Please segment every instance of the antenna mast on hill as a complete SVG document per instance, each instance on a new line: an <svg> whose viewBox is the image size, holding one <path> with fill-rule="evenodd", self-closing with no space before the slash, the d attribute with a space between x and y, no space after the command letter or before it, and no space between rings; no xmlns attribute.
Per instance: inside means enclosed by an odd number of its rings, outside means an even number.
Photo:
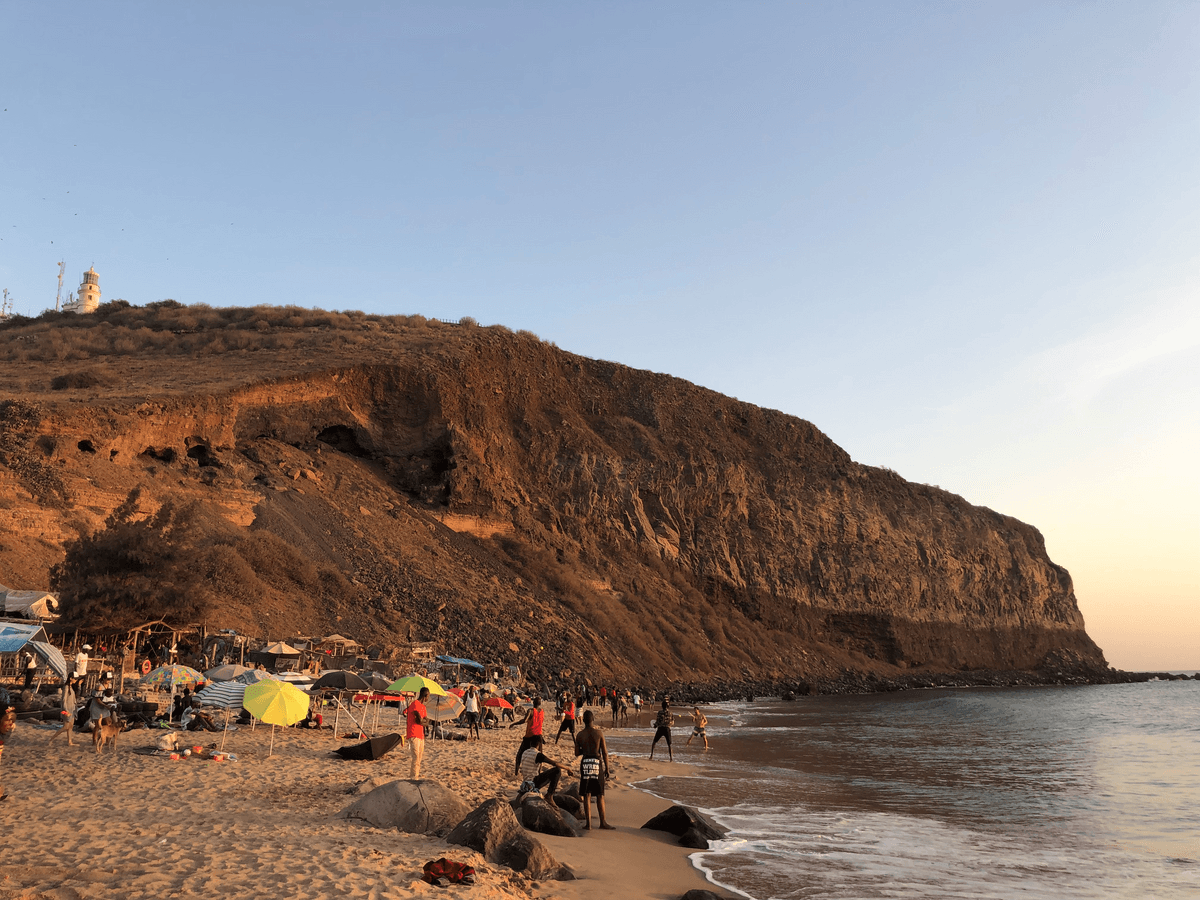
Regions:
<svg viewBox="0 0 1200 900"><path fill-rule="evenodd" d="M65 269L65 262L60 261L58 264L59 266L58 283L58 292L56 296L56 302L55 311L61 311L61 291Z"/></svg>

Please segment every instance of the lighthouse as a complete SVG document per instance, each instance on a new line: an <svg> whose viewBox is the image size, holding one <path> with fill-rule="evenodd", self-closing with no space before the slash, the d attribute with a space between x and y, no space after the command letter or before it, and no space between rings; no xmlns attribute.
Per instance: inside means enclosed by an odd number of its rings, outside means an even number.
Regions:
<svg viewBox="0 0 1200 900"><path fill-rule="evenodd" d="M83 274L77 298L63 305L63 311L81 314L92 313L96 311L100 304L101 293L98 283L98 276L93 267Z"/></svg>

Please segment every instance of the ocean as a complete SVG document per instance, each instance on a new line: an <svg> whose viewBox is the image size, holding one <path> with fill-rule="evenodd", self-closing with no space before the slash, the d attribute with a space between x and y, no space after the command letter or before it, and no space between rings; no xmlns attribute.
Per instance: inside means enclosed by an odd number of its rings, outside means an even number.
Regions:
<svg viewBox="0 0 1200 900"><path fill-rule="evenodd" d="M659 797L699 807L731 830L727 838L691 858L712 880L753 900L909 898L971 900L1111 898L1200 899L1200 682L1192 680L1105 686L935 690L873 695L804 697L794 702L721 703L705 707L711 751L685 746L691 709L676 709L675 761L698 764L638 785ZM646 755L653 730L612 733L609 747L618 753Z"/></svg>

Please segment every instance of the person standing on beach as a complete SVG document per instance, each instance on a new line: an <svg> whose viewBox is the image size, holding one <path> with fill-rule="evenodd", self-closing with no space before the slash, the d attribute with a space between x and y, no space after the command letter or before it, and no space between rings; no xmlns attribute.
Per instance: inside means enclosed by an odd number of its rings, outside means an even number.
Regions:
<svg viewBox="0 0 1200 900"><path fill-rule="evenodd" d="M698 707L694 707L694 711L692 715L693 725L693 731L686 742L685 747L690 745L691 740L696 736L700 736L703 740L705 749L709 749L709 745L706 734L707 718L701 712Z"/></svg>
<svg viewBox="0 0 1200 900"><path fill-rule="evenodd" d="M424 726L428 720L427 710L424 703L431 693L427 687L422 687L417 698L410 703L406 710L406 738L411 746L410 780L419 780L425 740Z"/></svg>
<svg viewBox="0 0 1200 900"><path fill-rule="evenodd" d="M544 711L541 707L541 697L534 697L532 708L527 711L525 719L526 727L526 732L517 752L516 764L519 769L522 754L536 741L540 742L543 736L544 716Z"/></svg>
<svg viewBox="0 0 1200 900"><path fill-rule="evenodd" d="M580 769L579 796L583 807L584 822L582 828L590 830L590 798L595 796L599 820L599 828L605 830L615 830L607 821L604 794L606 781L610 775L610 770L605 739L602 731L594 726L594 713L588 709L583 716L584 728L575 739L575 754L581 758Z"/></svg>
<svg viewBox="0 0 1200 900"><path fill-rule="evenodd" d="M671 745L671 727L673 723L673 718L669 708L669 699L664 699L660 710L655 719L656 732L652 744L650 759L654 759L654 747L661 738L666 738L670 761L673 761L673 753Z"/></svg>
<svg viewBox="0 0 1200 900"><path fill-rule="evenodd" d="M66 732L68 745L73 746L72 736L75 723L76 709L78 702L74 689L73 680L68 678L63 687L60 705L63 718L62 725L57 731L53 732L47 742L51 742L62 733Z"/></svg>
<svg viewBox="0 0 1200 900"><path fill-rule="evenodd" d="M91 650L91 644L84 644L76 655L75 659L74 672L73 677L77 680L84 678L86 675L89 662L89 656L87 651Z"/></svg>
<svg viewBox="0 0 1200 900"><path fill-rule="evenodd" d="M27 658L24 669L24 680L23 689L28 690L31 686L37 670L37 657L31 652L27 652Z"/></svg>
<svg viewBox="0 0 1200 900"><path fill-rule="evenodd" d="M480 739L479 725L480 715L480 706L478 694L474 685L470 685L464 697L464 704L467 723L468 740L473 732L476 740Z"/></svg>
<svg viewBox="0 0 1200 900"><path fill-rule="evenodd" d="M574 700L570 694L566 694L564 698L563 719L556 737L556 745L559 743L563 730L569 730L574 741L576 734L576 708Z"/></svg>

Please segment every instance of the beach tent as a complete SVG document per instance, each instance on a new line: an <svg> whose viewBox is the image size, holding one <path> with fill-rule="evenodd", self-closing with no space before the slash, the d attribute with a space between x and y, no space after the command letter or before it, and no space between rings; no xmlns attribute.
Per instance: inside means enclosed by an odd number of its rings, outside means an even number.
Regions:
<svg viewBox="0 0 1200 900"><path fill-rule="evenodd" d="M47 619L57 618L58 601L56 596L48 592L37 590L13 590L0 586L0 591L3 595L4 607L3 611L5 615L14 615L28 618Z"/></svg>
<svg viewBox="0 0 1200 900"><path fill-rule="evenodd" d="M445 655L437 655L436 660L444 666L446 665L464 667L479 671L481 673L486 671L485 666L473 660Z"/></svg>

